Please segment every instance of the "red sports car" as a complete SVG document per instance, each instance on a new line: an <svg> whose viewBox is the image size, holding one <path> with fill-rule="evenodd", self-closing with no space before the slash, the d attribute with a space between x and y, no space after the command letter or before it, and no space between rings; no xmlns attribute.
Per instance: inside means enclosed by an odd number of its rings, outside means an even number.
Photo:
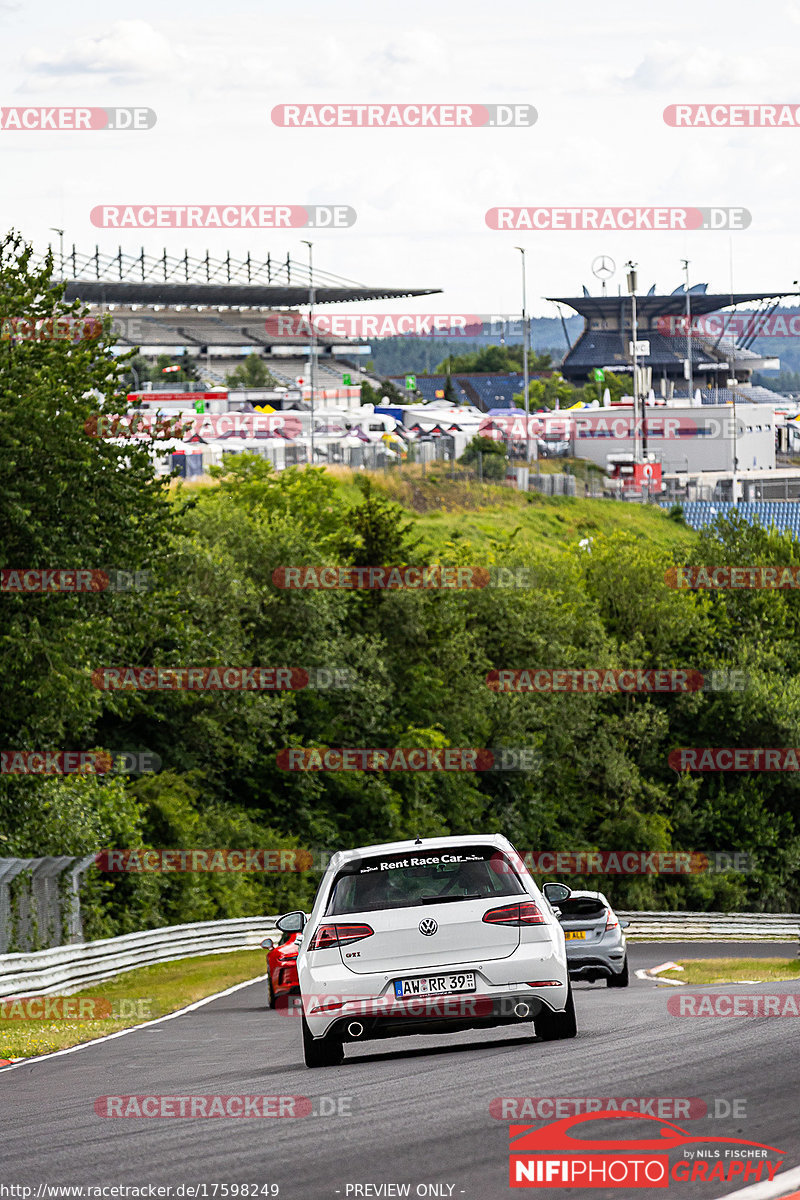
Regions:
<svg viewBox="0 0 800 1200"><path fill-rule="evenodd" d="M271 938L265 938L260 945L267 951L266 960L268 976L267 981L267 1001L271 1009L276 1008L278 997L299 994L299 984L296 964L301 935L297 933L282 933L277 943Z"/></svg>

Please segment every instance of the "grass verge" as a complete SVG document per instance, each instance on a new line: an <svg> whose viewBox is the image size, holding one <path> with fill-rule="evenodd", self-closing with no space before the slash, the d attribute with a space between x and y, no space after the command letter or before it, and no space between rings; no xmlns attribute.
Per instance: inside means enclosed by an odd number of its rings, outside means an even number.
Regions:
<svg viewBox="0 0 800 1200"><path fill-rule="evenodd" d="M689 985L703 985L754 981L765 982L795 980L800 979L800 959L782 958L745 959L727 958L701 960L680 960L678 964L684 968L683 972L670 971L661 973L662 977L677 979ZM794 952L793 945L788 947L789 952Z"/></svg>
<svg viewBox="0 0 800 1200"><path fill-rule="evenodd" d="M69 1047L174 1011L204 997L265 973L265 952L257 949L186 958L142 968L122 974L71 995L69 1001L96 999L108 1003L91 1007L105 1013L109 1007L116 1016L88 1019L22 1019L18 1016L0 1021L0 1059L33 1056ZM89 1005L69 1006L85 1016L90 1010ZM4 1001L2 1011L6 1012L13 1001Z"/></svg>

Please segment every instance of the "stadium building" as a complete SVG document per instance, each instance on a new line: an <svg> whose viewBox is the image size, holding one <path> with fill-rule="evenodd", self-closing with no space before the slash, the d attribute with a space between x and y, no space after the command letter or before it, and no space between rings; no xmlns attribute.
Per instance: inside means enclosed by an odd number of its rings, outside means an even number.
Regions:
<svg viewBox="0 0 800 1200"><path fill-rule="evenodd" d="M309 305L313 295L313 309L334 304L424 296L439 293L440 288L397 288L364 285L314 268L312 277L309 265L287 256L256 262L249 254L242 260L212 258L208 250L201 257L171 257L165 249L160 256L124 254L120 246L116 254L80 254L73 245L71 253L52 252L66 286L65 300L82 302L94 317L110 314L121 351L137 347L145 358L186 353L196 358L201 378L208 388L224 384L225 376L252 352L258 354L278 383L294 388L301 378L303 391L309 390L309 337L298 336L293 340L274 336L280 316ZM371 348L349 339L317 333L315 337L316 389L340 390L345 374L357 385L365 375L358 367Z"/></svg>
<svg viewBox="0 0 800 1200"><path fill-rule="evenodd" d="M769 293L708 294L706 283L688 289L690 329L710 323L698 320L719 313L718 334L702 336L692 332L690 349L687 343L687 292L683 286L668 294L656 295L654 286L646 295L636 297L637 341L645 344L644 350L637 348L637 366L645 372L644 389L666 397L688 396L690 369L693 395L698 388L705 403L721 403L731 398L723 393L734 386L743 398L774 403L776 394L750 386L755 370L777 369L780 361L757 354L750 347L758 335L756 330L735 336L726 334L726 319L733 315L722 311L744 305L760 305L759 316L770 316L784 297ZM569 349L560 368L567 381L582 386L598 372L633 373L633 309L631 295L591 295L584 286L582 296L550 298L555 304L570 307L584 318L584 331Z"/></svg>

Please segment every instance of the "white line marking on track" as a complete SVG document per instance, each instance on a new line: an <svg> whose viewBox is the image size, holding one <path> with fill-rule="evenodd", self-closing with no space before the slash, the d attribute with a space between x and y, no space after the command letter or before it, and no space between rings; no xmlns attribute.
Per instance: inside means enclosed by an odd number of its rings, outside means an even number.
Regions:
<svg viewBox="0 0 800 1200"><path fill-rule="evenodd" d="M193 1011L215 1000L232 994L253 984L264 982L269 977L264 974L203 998L178 1010L148 1022L137 1025L56 1051L16 1061L5 1067L0 1067L0 1076L19 1068L76 1052L91 1046L100 1044L124 1036L133 1032L151 1027Z"/></svg>
<svg viewBox="0 0 800 1200"><path fill-rule="evenodd" d="M653 982L657 984L664 984L674 986L686 986L684 981L671 979L667 977L662 977L651 973L651 969L639 969L635 971L636 977L643 980Z"/></svg>

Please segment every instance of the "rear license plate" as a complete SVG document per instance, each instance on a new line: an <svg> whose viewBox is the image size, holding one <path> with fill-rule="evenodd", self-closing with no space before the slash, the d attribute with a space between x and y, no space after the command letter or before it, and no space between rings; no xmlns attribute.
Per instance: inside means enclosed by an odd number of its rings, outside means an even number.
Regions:
<svg viewBox="0 0 800 1200"><path fill-rule="evenodd" d="M471 973L457 973L403 980L395 980L393 984L395 997L401 999L411 996L426 996L448 994L456 992L475 992L475 974Z"/></svg>
<svg viewBox="0 0 800 1200"><path fill-rule="evenodd" d="M586 931L570 931L565 933L565 940L586 940Z"/></svg>

